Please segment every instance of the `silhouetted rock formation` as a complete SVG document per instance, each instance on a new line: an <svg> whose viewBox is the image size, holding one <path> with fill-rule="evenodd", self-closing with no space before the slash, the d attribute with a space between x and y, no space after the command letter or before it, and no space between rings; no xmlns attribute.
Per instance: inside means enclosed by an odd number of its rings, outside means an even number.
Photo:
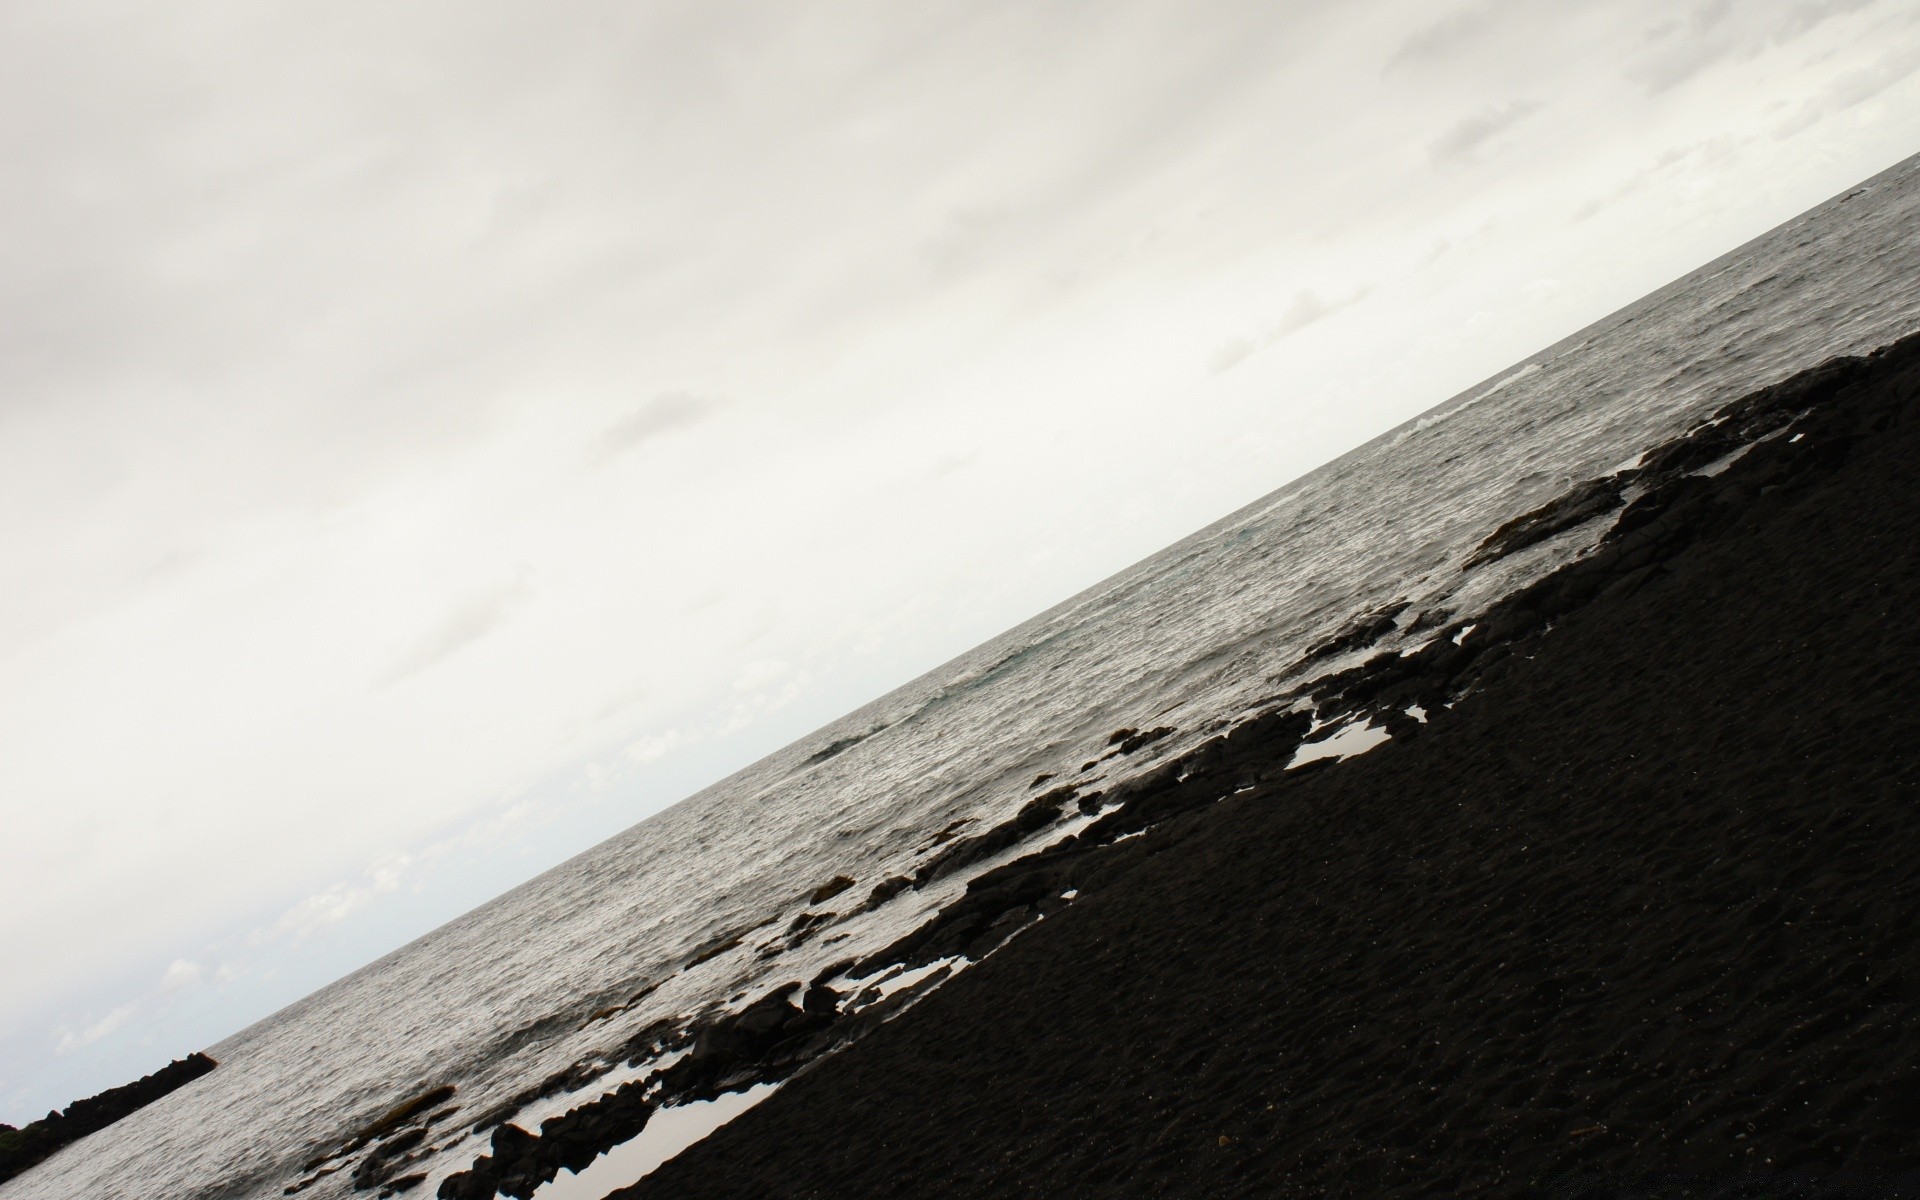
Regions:
<svg viewBox="0 0 1920 1200"><path fill-rule="evenodd" d="M20 1129L0 1124L0 1182L10 1179L69 1144L110 1125L214 1069L217 1062L203 1053L196 1052L136 1081L78 1101Z"/></svg>

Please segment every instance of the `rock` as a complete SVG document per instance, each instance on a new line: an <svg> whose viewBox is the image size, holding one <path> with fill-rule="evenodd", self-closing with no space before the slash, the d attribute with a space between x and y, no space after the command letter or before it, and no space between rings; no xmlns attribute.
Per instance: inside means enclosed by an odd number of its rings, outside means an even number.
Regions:
<svg viewBox="0 0 1920 1200"><path fill-rule="evenodd" d="M824 968L810 981L809 987L816 987L824 985L829 981L843 975L849 970L855 966L857 960L851 959L843 959Z"/></svg>
<svg viewBox="0 0 1920 1200"><path fill-rule="evenodd" d="M437 1107L456 1094L456 1087L450 1084L440 1086L418 1094L396 1105L381 1116L359 1130L351 1140L354 1144L362 1144L385 1137L413 1119Z"/></svg>
<svg viewBox="0 0 1920 1200"><path fill-rule="evenodd" d="M988 924L985 930L972 940L965 949L966 956L976 962L981 960L1008 940L1033 919L1034 912L1030 905L1021 905L1001 913Z"/></svg>
<svg viewBox="0 0 1920 1200"><path fill-rule="evenodd" d="M73 1102L64 1110L50 1111L46 1117L22 1128L0 1127L0 1182L10 1179L65 1146L118 1121L214 1069L217 1062L203 1053L196 1052L136 1081Z"/></svg>
<svg viewBox="0 0 1920 1200"><path fill-rule="evenodd" d="M490 1142L493 1157L498 1162L509 1165L517 1161L524 1154L530 1151L536 1140L533 1134L515 1124L503 1124L494 1129Z"/></svg>
<svg viewBox="0 0 1920 1200"><path fill-rule="evenodd" d="M863 907L863 911L870 911L882 905L895 896L913 886L913 881L910 877L896 875L888 878L875 885Z"/></svg>
<svg viewBox="0 0 1920 1200"><path fill-rule="evenodd" d="M499 1176L494 1170L493 1159L482 1155L468 1171L456 1173L443 1180L436 1193L438 1200L494 1200L497 1195Z"/></svg>
<svg viewBox="0 0 1920 1200"><path fill-rule="evenodd" d="M1411 605L1405 601L1400 601L1356 618L1343 629L1307 652L1296 666L1303 666L1371 646L1395 629L1397 617Z"/></svg>
<svg viewBox="0 0 1920 1200"><path fill-rule="evenodd" d="M1435 608L1422 613L1407 629L1408 634L1418 634L1443 627L1454 615L1451 610L1444 608Z"/></svg>
<svg viewBox="0 0 1920 1200"><path fill-rule="evenodd" d="M963 817L950 822L944 827L933 835L922 847L922 851L934 848L953 840L965 826L976 823L976 818L970 817Z"/></svg>
<svg viewBox="0 0 1920 1200"><path fill-rule="evenodd" d="M685 965L686 969L698 966L740 945L744 939L744 933L732 933L719 936L696 948Z"/></svg>
<svg viewBox="0 0 1920 1200"><path fill-rule="evenodd" d="M816 982L809 986L803 997L801 1007L804 1012L817 1016L831 1016L837 1013L841 997L838 992L822 983Z"/></svg>
<svg viewBox="0 0 1920 1200"><path fill-rule="evenodd" d="M817 765L837 756L863 741L879 729L837 739L807 758L802 765L807 766Z"/></svg>
<svg viewBox="0 0 1920 1200"><path fill-rule="evenodd" d="M786 932L788 937L808 932L829 921L836 915L831 912L821 913L801 912L789 925Z"/></svg>
<svg viewBox="0 0 1920 1200"><path fill-rule="evenodd" d="M671 1017L664 1017L649 1024L628 1037L621 1045L617 1053L630 1065L637 1066L645 1057L664 1052L684 1042L688 1032L678 1019Z"/></svg>
<svg viewBox="0 0 1920 1200"><path fill-rule="evenodd" d="M362 1159L355 1169L353 1179L356 1190L369 1190L386 1182L390 1175L408 1161L402 1157L426 1140L427 1130L423 1127L418 1127L383 1140Z"/></svg>
<svg viewBox="0 0 1920 1200"><path fill-rule="evenodd" d="M1115 734L1109 745L1117 745L1118 753L1122 755L1128 755L1141 747L1169 736L1176 731L1173 727L1160 727L1148 731L1124 730Z"/></svg>
<svg viewBox="0 0 1920 1200"><path fill-rule="evenodd" d="M849 876L837 875L814 890L807 901L811 905L819 905L853 887L856 881Z"/></svg>
<svg viewBox="0 0 1920 1200"><path fill-rule="evenodd" d="M919 888L980 862L1016 845L1056 820L1064 807L1077 793L1077 787L1071 785L1052 790L1028 802L1008 820L974 837L957 840L947 849L921 866L913 875L912 886Z"/></svg>
<svg viewBox="0 0 1920 1200"><path fill-rule="evenodd" d="M1468 570L1509 555L1536 544L1621 506L1623 479L1618 475L1584 482L1544 505L1507 522L1490 534L1463 565L1462 570Z"/></svg>

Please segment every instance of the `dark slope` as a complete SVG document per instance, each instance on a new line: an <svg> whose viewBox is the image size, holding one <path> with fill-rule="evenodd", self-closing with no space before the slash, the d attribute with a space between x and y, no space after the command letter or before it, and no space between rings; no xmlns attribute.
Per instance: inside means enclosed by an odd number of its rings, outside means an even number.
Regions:
<svg viewBox="0 0 1920 1200"><path fill-rule="evenodd" d="M892 1023L792 1080L780 1093L622 1194L638 1197L1181 1196L1520 1194L1552 1175L1599 1172L1920 1171L1920 494L1920 371L1909 348L1868 368L1785 435L1760 444L1720 475L1687 480L1588 563L1583 604L1514 644L1433 724L1334 769L1270 782L1129 841L1126 871L1043 921Z"/></svg>

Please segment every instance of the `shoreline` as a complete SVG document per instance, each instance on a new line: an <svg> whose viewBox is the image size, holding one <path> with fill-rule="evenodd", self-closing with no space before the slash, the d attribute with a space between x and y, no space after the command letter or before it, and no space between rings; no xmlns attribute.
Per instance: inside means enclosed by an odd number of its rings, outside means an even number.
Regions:
<svg viewBox="0 0 1920 1200"><path fill-rule="evenodd" d="M578 1171L602 1151L635 1135L656 1107L705 1099L759 1083L809 1077L809 1087L867 1053L865 1037L969 967L1150 864L1177 825L1191 838L1216 803L1255 804L1308 788L1339 790L1355 767L1325 772L1337 758L1287 770L1301 750L1352 727L1375 724L1390 738L1370 759L1460 724L1448 707L1515 670L1526 648L1555 639L1554 626L1592 608L1615 609L1658 580L1670 561L1720 539L1762 492L1815 487L1843 465L1854 440L1844 421L1883 377L1911 372L1920 337L1910 337L1868 357L1835 360L1744 397L1614 476L1579 483L1563 496L1497 530L1473 555L1468 567L1510 554L1604 517L1618 516L1596 550L1473 617L1436 620L1432 639L1404 654L1388 652L1314 682L1305 694L1278 695L1230 732L1103 793L1068 785L1043 792L1009 821L971 837L956 837L912 876L882 881L861 902L870 906L1041 837L1067 819L1083 822L1076 832L974 879L961 899L895 944L858 962L836 964L807 985L775 988L734 1014L653 1025L628 1041L631 1066L676 1055L675 1062L528 1132L510 1122L540 1087L473 1126L493 1130L492 1153L441 1184L442 1198L527 1194L563 1167ZM1394 629L1399 612L1382 610L1307 653L1306 661L1363 651ZM622 1195L696 1187L696 1163L717 1152L701 1144ZM716 1145L753 1137L749 1130L803 1102L784 1095L711 1139ZM404 1174L408 1156L396 1153L363 1186L398 1191L422 1181ZM877 979L932 967L915 985L861 1007L857 1002ZM1172 730L1120 730L1111 741L1123 753ZM875 1041L892 1041L934 1019L918 1014ZM990 973L1012 995L1021 991L1004 966ZM591 1082L568 1079L549 1094Z"/></svg>
<svg viewBox="0 0 1920 1200"><path fill-rule="evenodd" d="M1338 771L1276 771L1295 732L1268 715L1142 780L1114 816L1144 833L1098 856L1049 851L982 878L1076 899L977 969L617 1197L943 1195L1521 1194L1679 1194L1632 1177L1678 1171L1703 1195L1818 1175L1820 1195L1904 1195L1888 1174L1920 1170L1920 1040L1905 1032L1920 994L1920 956L1906 948L1920 912L1920 724L1910 706L1919 679L1920 513L1908 465L1920 458L1920 336L1864 358L1836 360L1749 395L1621 474L1582 484L1487 539L1497 552L1618 512L1596 550L1407 654L1383 654L1312 687L1320 724L1379 719L1393 739ZM1267 722L1260 755L1237 745Z"/></svg>

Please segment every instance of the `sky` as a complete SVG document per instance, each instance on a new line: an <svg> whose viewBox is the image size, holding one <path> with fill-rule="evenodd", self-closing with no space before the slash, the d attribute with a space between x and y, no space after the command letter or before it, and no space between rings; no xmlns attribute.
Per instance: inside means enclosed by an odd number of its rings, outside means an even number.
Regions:
<svg viewBox="0 0 1920 1200"><path fill-rule="evenodd" d="M1351 448L1920 148L1920 11L1907 0L1477 0L1211 0L447 2L8 0L0 26L0 962L0 1119L17 1124L219 1039Z"/></svg>

